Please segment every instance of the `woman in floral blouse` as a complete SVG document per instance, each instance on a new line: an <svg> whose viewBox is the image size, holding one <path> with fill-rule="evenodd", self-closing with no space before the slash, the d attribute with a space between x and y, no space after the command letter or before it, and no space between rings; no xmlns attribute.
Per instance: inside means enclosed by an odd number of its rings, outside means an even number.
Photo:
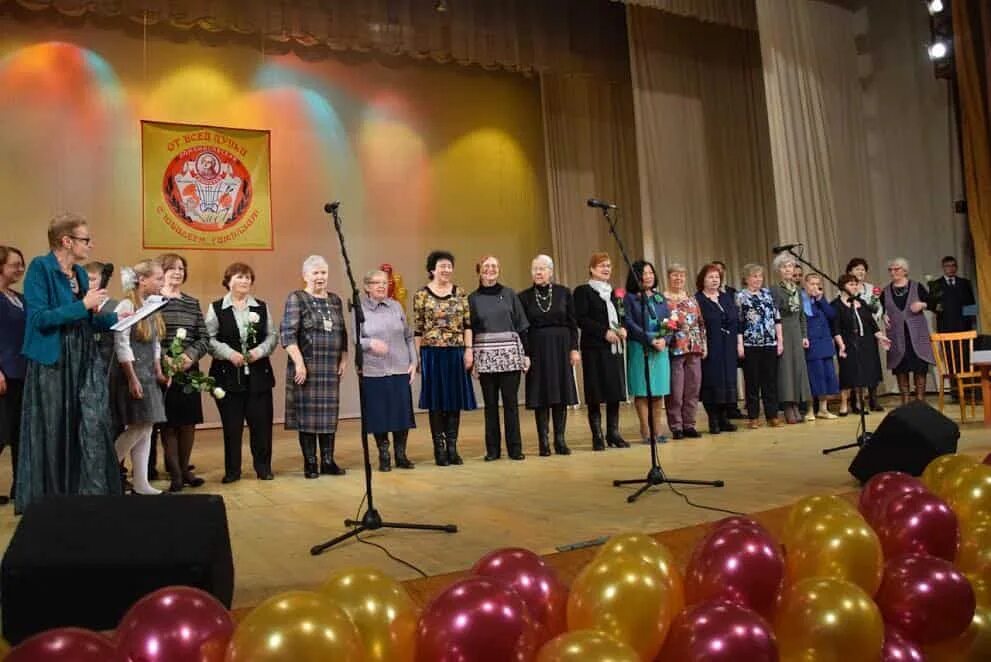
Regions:
<svg viewBox="0 0 991 662"><path fill-rule="evenodd" d="M779 353L780 359L778 367L778 399L783 406L784 416L787 423L792 424L802 422L798 409L798 403L811 401L811 393L804 351L809 347L807 319L802 303L800 290L794 279L795 259L790 255L781 252L773 261L773 267L779 274L779 284L770 288L781 321L783 350Z"/></svg>
<svg viewBox="0 0 991 662"><path fill-rule="evenodd" d="M431 280L414 295L413 307L415 343L420 356L420 368L422 376L419 408L428 410L435 462L439 466L460 465L464 462L456 450L460 423L460 411L476 409L475 397L468 372L473 366L472 334L468 293L453 283L454 255L445 251L432 251L427 258L426 268Z"/></svg>
<svg viewBox="0 0 991 662"><path fill-rule="evenodd" d="M864 258L855 257L848 262L845 272L855 277L859 286L858 290L860 299L867 307L878 326L882 328L883 311L881 301L882 289L866 281L869 269L868 262ZM878 383L868 387L868 403L871 410L877 412L884 411L884 407L879 404L877 394ZM846 411L849 392L847 388L841 392L841 411ZM881 374L880 358L878 357L877 365L869 367L872 375L876 369L877 374ZM859 413L854 401L851 407L852 413Z"/></svg>
<svg viewBox="0 0 991 662"><path fill-rule="evenodd" d="M686 268L679 264L672 264L667 268L668 288L663 292L668 308L677 314L679 325L670 348L671 380L670 394L666 398L667 416L673 439L696 438L702 436L696 429L696 415L701 385L701 363L707 352L705 328L701 321L700 311L697 300L686 291Z"/></svg>
<svg viewBox="0 0 991 662"><path fill-rule="evenodd" d="M747 264L743 270L743 279L746 287L737 293L736 301L740 311L740 332L738 336L738 355L743 361L749 429L761 427L758 420L762 401L765 415L769 426L776 427L783 425L778 418L777 379L778 357L783 351L781 320L770 291L763 287L763 268L756 264Z"/></svg>

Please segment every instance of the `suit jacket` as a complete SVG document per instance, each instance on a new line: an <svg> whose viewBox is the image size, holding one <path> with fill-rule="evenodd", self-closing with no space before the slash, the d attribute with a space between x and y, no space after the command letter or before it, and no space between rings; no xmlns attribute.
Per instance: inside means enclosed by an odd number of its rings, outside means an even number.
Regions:
<svg viewBox="0 0 991 662"><path fill-rule="evenodd" d="M975 298L971 282L967 278L955 277L952 287L947 281L945 277L941 277L926 284L929 291L928 307L936 314L936 324L938 332L955 332L972 330L974 323L974 318L963 314L964 306L975 305Z"/></svg>

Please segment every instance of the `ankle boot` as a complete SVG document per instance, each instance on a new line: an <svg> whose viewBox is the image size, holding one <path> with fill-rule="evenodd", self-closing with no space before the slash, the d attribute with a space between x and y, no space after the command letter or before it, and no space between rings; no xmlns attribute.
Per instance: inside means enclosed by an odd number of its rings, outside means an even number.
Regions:
<svg viewBox="0 0 991 662"><path fill-rule="evenodd" d="M915 399L921 402L926 402L926 386L927 376L925 373L921 374L913 373L915 388Z"/></svg>
<svg viewBox="0 0 991 662"><path fill-rule="evenodd" d="M326 475L344 475L347 471L338 466L334 459L335 441L335 434L319 434L319 442L321 459L320 464L320 473Z"/></svg>
<svg viewBox="0 0 991 662"><path fill-rule="evenodd" d="M400 469L412 469L416 467L408 458L406 454L406 448L408 436L408 430L398 431L393 433L393 442L395 458L395 466Z"/></svg>
<svg viewBox="0 0 991 662"><path fill-rule="evenodd" d="M561 455L570 455L571 451L566 442L565 434L567 418L567 409L565 405L556 405L552 408L553 430L554 439L553 444L555 453Z"/></svg>
<svg viewBox="0 0 991 662"><path fill-rule="evenodd" d="M721 431L719 416L717 412L719 405L706 405L705 410L708 418L709 430L709 434L719 434Z"/></svg>
<svg viewBox="0 0 991 662"><path fill-rule="evenodd" d="M387 434L376 434L374 437L378 449L379 465L379 471L383 472L387 472L391 471L391 460L389 448L389 440Z"/></svg>
<svg viewBox="0 0 991 662"><path fill-rule="evenodd" d="M446 413L441 411L430 410L428 414L434 453L435 464L438 466L447 466L450 464L445 441Z"/></svg>
<svg viewBox="0 0 991 662"><path fill-rule="evenodd" d="M606 410L607 419L606 426L606 441L608 445L619 448L627 448L631 445L622 438L619 432L619 403L608 403Z"/></svg>
<svg viewBox="0 0 991 662"><path fill-rule="evenodd" d="M879 412L884 411L884 407L879 404L877 396L877 386L868 388L868 404L871 411Z"/></svg>
<svg viewBox="0 0 991 662"><path fill-rule="evenodd" d="M721 432L734 432L738 429L736 425L731 422L730 417L732 405L721 405L717 415Z"/></svg>
<svg viewBox="0 0 991 662"><path fill-rule="evenodd" d="M910 392L909 379L909 373L895 375L897 380L902 405L908 404Z"/></svg>
<svg viewBox="0 0 991 662"><path fill-rule="evenodd" d="M463 461L457 450L457 442L460 424L460 411L447 412L447 422L445 430L445 441L448 460L451 465L462 465Z"/></svg>
<svg viewBox="0 0 991 662"><path fill-rule="evenodd" d="M593 451L601 451L605 450L605 444L601 424L601 411L598 405L588 405L587 416L592 435Z"/></svg>
<svg viewBox="0 0 991 662"><path fill-rule="evenodd" d="M316 447L317 447L316 435L312 433L305 433L301 432L299 435L299 442L304 461L304 476L308 479L314 479L319 477L319 469L317 459Z"/></svg>
<svg viewBox="0 0 991 662"><path fill-rule="evenodd" d="M537 432L539 455L543 457L551 455L549 440L549 423L550 413L548 408L537 408L534 412Z"/></svg>

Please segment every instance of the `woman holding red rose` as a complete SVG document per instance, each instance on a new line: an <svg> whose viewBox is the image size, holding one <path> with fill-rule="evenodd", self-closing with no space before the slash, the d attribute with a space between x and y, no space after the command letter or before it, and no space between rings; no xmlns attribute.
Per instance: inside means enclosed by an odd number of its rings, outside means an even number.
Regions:
<svg viewBox="0 0 991 662"><path fill-rule="evenodd" d="M626 399L623 352L623 342L628 332L623 328L620 310L623 306L621 297L618 305L610 284L611 262L608 253L593 253L589 261L589 282L576 288L573 295L576 320L581 331L580 345L583 368L583 389L588 411L588 419L592 434L593 450L604 450L606 444L617 448L630 446L619 434L619 404ZM602 431L600 406L606 403L606 435Z"/></svg>
<svg viewBox="0 0 991 662"><path fill-rule="evenodd" d="M663 292L668 308L677 315L679 327L675 333L670 351L671 375L671 392L666 398L667 416L673 439L696 438L702 436L696 429L696 415L701 385L702 373L701 364L707 353L707 343L705 329L701 322L700 310L696 299L686 292L687 271L683 265L673 264L667 268L668 288Z"/></svg>
<svg viewBox="0 0 991 662"><path fill-rule="evenodd" d="M848 262L845 272L855 277L858 285L857 290L860 299L867 307L879 328L883 322L883 312L881 302L882 289L866 281L869 270L869 266L866 260L856 256ZM877 399L877 393L878 385L881 381L879 376L878 381L868 387L868 403L871 410L879 412L884 411L884 407L880 405ZM849 390L841 391L841 412L847 411L847 405ZM880 376L881 372L880 359L878 358L876 373ZM855 414L860 413L853 401L851 411ZM873 365L871 369L873 375Z"/></svg>
<svg viewBox="0 0 991 662"><path fill-rule="evenodd" d="M640 425L641 440L645 443L649 443L647 384L645 372L645 355L650 368L650 393L653 398L653 416L655 424L655 433L659 431L662 418L662 398L670 393L670 363L668 355L668 345L677 326L663 298L656 291L656 271L652 263L641 260L637 260L628 276L624 302L625 311L624 326L628 331L627 366L628 392L633 398ZM646 321L644 318L642 296L647 298ZM659 442L665 438L661 435L656 435Z"/></svg>

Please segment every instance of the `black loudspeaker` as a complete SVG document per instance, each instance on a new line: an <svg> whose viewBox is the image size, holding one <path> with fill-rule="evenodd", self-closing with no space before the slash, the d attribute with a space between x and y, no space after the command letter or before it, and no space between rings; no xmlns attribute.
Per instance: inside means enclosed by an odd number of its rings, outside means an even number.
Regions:
<svg viewBox="0 0 991 662"><path fill-rule="evenodd" d="M38 632L57 627L76 626L100 631L114 629L128 608L149 592L171 585L184 585L204 589L230 608L234 583L233 559L223 498L212 495L182 496L82 496L49 498L31 505L24 514L5 553L0 570L0 594L4 637L13 645Z"/></svg>
<svg viewBox="0 0 991 662"><path fill-rule="evenodd" d="M960 434L958 425L935 409L922 402L912 402L890 412L883 420L867 443L859 451L849 467L849 472L863 484L877 473L888 471L901 471L918 477L933 459L941 455L955 453Z"/></svg>

